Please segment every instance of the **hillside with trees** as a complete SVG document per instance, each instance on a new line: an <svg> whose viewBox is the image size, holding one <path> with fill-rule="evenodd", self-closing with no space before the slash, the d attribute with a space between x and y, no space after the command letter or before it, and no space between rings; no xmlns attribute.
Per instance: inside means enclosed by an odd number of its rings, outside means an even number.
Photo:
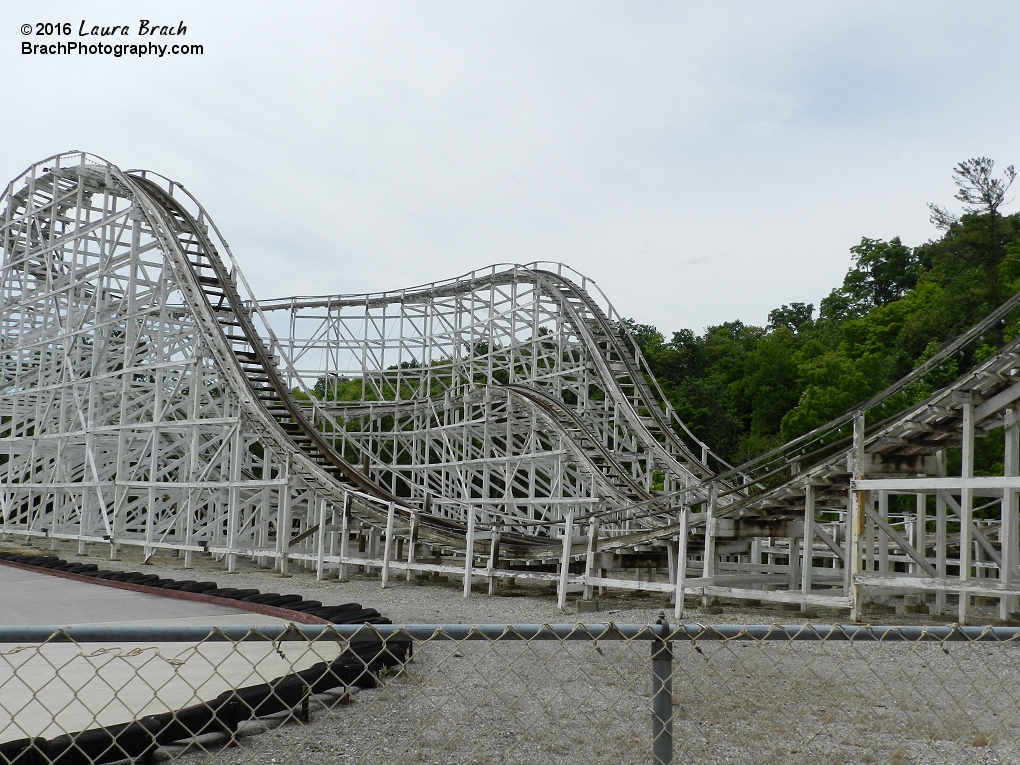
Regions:
<svg viewBox="0 0 1020 765"><path fill-rule="evenodd" d="M865 238L851 249L852 265L841 284L818 304L791 303L772 310L764 328L735 321L710 327L701 336L686 328L667 337L654 327L629 321L629 326L665 392L682 419L719 454L734 463L743 462L835 418L879 392L937 352L943 344L970 328L1020 288L1020 213L1002 213L1015 172L1012 166L995 178L993 161L980 157L960 163L952 172L962 210L958 216L935 204L929 205L932 222L943 232L939 238L913 247L892 236L889 240ZM891 409L919 401L1020 334L1020 312L1014 311L949 363L904 390L886 405Z"/></svg>

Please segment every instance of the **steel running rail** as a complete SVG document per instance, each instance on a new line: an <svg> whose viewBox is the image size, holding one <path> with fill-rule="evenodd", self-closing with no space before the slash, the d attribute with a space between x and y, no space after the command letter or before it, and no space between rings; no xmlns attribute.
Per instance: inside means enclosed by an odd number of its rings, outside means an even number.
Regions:
<svg viewBox="0 0 1020 765"><path fill-rule="evenodd" d="M594 282L560 264L536 264L526 265L495 265L450 280L384 293L282 298L259 302L259 307L267 311L325 308L330 312L346 307L378 307L396 303L404 305L423 303L442 297L450 297L517 280L531 283L559 304L561 313L587 348L609 396L615 401L635 436L662 466L696 492L708 493L701 488L714 472L703 462L710 456L729 468L693 435L672 409L624 322L614 317L615 311ZM335 418L336 409L322 407L326 421L335 431L343 425ZM344 405L343 410L349 416L377 403ZM686 433L702 450L702 456L696 455L677 432ZM587 290L594 288L607 307L609 314ZM402 407L402 402L387 402L387 408L397 411ZM421 405L421 399L412 399L403 404L407 407ZM642 488L631 500L649 498ZM575 444L575 450L586 451L583 444ZM600 467L595 474L607 475ZM738 486L735 491L746 491Z"/></svg>
<svg viewBox="0 0 1020 765"><path fill-rule="evenodd" d="M342 458L325 436L306 418L275 364L282 356L276 338L270 332L269 348L252 323L251 300L244 302L237 288L239 270L227 248L234 269L228 270L207 233L210 220L204 210L180 185L166 179L166 192L150 178L156 175L145 171L134 171L121 176L122 183L146 206L167 254L172 258L182 288L190 299L206 340L233 388L261 426L261 434L294 458L292 468L342 505L348 495L354 500L350 507L367 522L377 526L386 524L387 504L392 503L403 518L418 515L418 532L423 540L461 547L464 542L466 524L421 513L367 478ZM507 547L542 545L542 540L524 535L506 534ZM200 211L197 216L191 214L171 192L175 189L183 190Z"/></svg>

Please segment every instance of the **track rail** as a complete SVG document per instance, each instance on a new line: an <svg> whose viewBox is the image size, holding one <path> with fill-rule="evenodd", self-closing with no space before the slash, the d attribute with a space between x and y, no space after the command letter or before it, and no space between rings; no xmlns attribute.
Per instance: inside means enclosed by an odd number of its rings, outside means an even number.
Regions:
<svg viewBox="0 0 1020 765"><path fill-rule="evenodd" d="M350 565L379 568L385 579L397 556L407 572L462 573L469 593L472 576L556 581L562 599L569 584L671 592L700 587L699 594L859 607L861 586L999 594L1004 615L1020 598L1018 499L1020 476L1020 340L1011 343L932 396L865 429L863 415L848 414L750 463L713 474L710 453L677 419L623 321L591 281L559 264L498 266L445 282L389 293L256 301L225 241L198 201L178 184L145 171L123 172L97 158L73 152L32 167L3 195L0 386L0 528L7 533L145 548L147 558L160 548L262 559L343 570ZM861 407L874 418L902 388L974 341L1020 304L1018 295L904 379ZM974 438L1000 429L1008 440L1003 476L972 476ZM319 324L296 353L294 332L281 343L270 313L303 307L326 309L302 318ZM305 379L332 372L359 377L360 399L311 395ZM670 566L672 583L600 576L600 553L613 554L617 569ZM959 446L971 457L961 476L945 476L945 450ZM939 533L920 538L932 496ZM335 366L308 367L322 348L335 350ZM916 494L916 507L897 501L890 521L888 494ZM765 583L793 589L799 564L801 593L759 589ZM331 310L345 305L358 310L329 325ZM661 470L673 491L652 491ZM811 573L820 552L834 565ZM880 560L861 569L858 552Z"/></svg>
<svg viewBox="0 0 1020 765"><path fill-rule="evenodd" d="M168 222L165 227L174 237L195 285L199 288L205 308L215 319L220 334L208 338L213 341L223 338L234 367L247 384L249 404L274 421L279 430L277 441L291 444L320 469L325 470L333 481L386 502L393 502L403 505L403 501L378 486L342 458L319 430L308 421L284 380L270 351L256 330L237 288L235 281L197 220L168 193L145 177L135 177L135 181L158 206Z"/></svg>

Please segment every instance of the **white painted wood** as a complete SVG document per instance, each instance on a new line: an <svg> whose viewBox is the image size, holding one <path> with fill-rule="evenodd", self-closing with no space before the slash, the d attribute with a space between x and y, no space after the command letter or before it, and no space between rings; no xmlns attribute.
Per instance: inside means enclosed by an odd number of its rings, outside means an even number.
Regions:
<svg viewBox="0 0 1020 765"><path fill-rule="evenodd" d="M688 535L689 508L684 504L679 512L678 550L676 560L676 570L674 580L674 615L677 620L682 619L684 611L684 597L686 582L687 552Z"/></svg>
<svg viewBox="0 0 1020 765"><path fill-rule="evenodd" d="M465 599L470 597L471 593L474 558L475 512L473 508L468 508L468 525L465 543L465 561L463 571L464 580L463 583L463 596Z"/></svg>
<svg viewBox="0 0 1020 765"><path fill-rule="evenodd" d="M317 580L322 581L324 577L324 560L326 553L326 533L327 523L326 519L327 507L327 502L325 498L321 498L318 503L318 527L316 543L316 576Z"/></svg>
<svg viewBox="0 0 1020 765"><path fill-rule="evenodd" d="M1004 494L1001 510L1000 544L1001 554L1000 580L1007 588L1015 585L1020 579L1018 544L1020 544L1020 503L1017 491L1007 490ZM1020 425L1015 422L1017 410L1011 410L1007 417L1007 425L1004 429L1004 472L1007 477L1020 476ZM1000 598L1000 618L1005 619L1017 610L1018 602L1016 596L1008 595Z"/></svg>
<svg viewBox="0 0 1020 765"><path fill-rule="evenodd" d="M341 511L341 524L339 554L337 561L339 563L338 572L338 577L339 581L347 581L349 576L348 563L350 539L351 503L351 498L349 493L345 495Z"/></svg>
<svg viewBox="0 0 1020 765"><path fill-rule="evenodd" d="M716 546L716 517L718 498L718 484L714 482L710 485L709 497L705 511L705 542L703 558L703 578L710 581L714 576L717 559ZM709 597L706 593L703 597L703 605L709 605L710 601Z"/></svg>
<svg viewBox="0 0 1020 765"><path fill-rule="evenodd" d="M852 479L848 509L847 552L848 558L846 570L848 579L846 589L851 602L850 621L859 621L863 613L862 593L858 581L858 576L861 572L861 538L864 532L865 508L870 501L870 496L867 491L855 487ZM860 465L863 460L865 428L864 413L859 411L854 414L853 431L853 442L851 456L851 471L855 479L860 475Z"/></svg>
<svg viewBox="0 0 1020 765"><path fill-rule="evenodd" d="M567 513L563 528L562 551L560 563L560 579L557 596L557 608L562 611L565 607L567 582L569 574L570 553L573 531L574 507L569 507Z"/></svg>
<svg viewBox="0 0 1020 765"><path fill-rule="evenodd" d="M813 567L812 563L815 532L815 498L814 487L809 484L805 486L804 511L803 563L801 569L800 591L807 596L811 593ZM808 606L805 601L804 606Z"/></svg>
<svg viewBox="0 0 1020 765"><path fill-rule="evenodd" d="M595 575L595 568L596 556L598 552L599 542L598 536L599 532L600 521L598 517L593 517L589 525L588 544L585 565L585 576L590 578ZM592 584L585 583L582 597L585 600L592 600L594 595Z"/></svg>
<svg viewBox="0 0 1020 765"><path fill-rule="evenodd" d="M407 564L406 577L407 581L411 581L413 577L413 569L411 568L415 561L415 546L417 545L418 537L419 514L412 511L410 519L410 528L407 546Z"/></svg>
<svg viewBox="0 0 1020 765"><path fill-rule="evenodd" d="M954 476L950 477L936 477L861 479L852 479L851 488L855 490L870 490L893 491L902 493L931 492L937 490L957 492L964 490L970 490L974 496L995 497L1001 496L1004 489L1020 490L1020 476Z"/></svg>
<svg viewBox="0 0 1020 765"><path fill-rule="evenodd" d="M967 584L971 577L971 565L973 553L972 544L973 535L971 526L973 506L973 487L963 485L961 489L960 512L960 568L959 575L961 587L958 609L958 623L968 625L971 599L967 591ZM969 479L973 476L974 462L974 408L972 403L967 402L962 405L963 420L962 425L961 469L962 478Z"/></svg>
<svg viewBox="0 0 1020 765"><path fill-rule="evenodd" d="M381 573L381 586L384 590L388 585L390 566L394 539L393 538L395 507L395 503L391 501L388 506L383 555L383 563Z"/></svg>

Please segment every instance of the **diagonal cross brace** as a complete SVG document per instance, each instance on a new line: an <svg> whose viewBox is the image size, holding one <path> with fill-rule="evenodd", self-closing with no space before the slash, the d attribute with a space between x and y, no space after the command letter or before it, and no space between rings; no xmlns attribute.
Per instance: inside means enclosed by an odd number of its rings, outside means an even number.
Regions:
<svg viewBox="0 0 1020 765"><path fill-rule="evenodd" d="M924 555L920 553L897 531L883 518L865 503L864 509L867 516L898 545L930 576L934 579L938 576L934 567L929 563Z"/></svg>
<svg viewBox="0 0 1020 765"><path fill-rule="evenodd" d="M997 551L978 525L971 519L970 524L972 533L975 539L989 556L1001 569L1002 565L1002 559L1000 553ZM953 512L960 518L962 513L962 509L959 503L953 496L947 493L941 492L948 506L952 508Z"/></svg>

